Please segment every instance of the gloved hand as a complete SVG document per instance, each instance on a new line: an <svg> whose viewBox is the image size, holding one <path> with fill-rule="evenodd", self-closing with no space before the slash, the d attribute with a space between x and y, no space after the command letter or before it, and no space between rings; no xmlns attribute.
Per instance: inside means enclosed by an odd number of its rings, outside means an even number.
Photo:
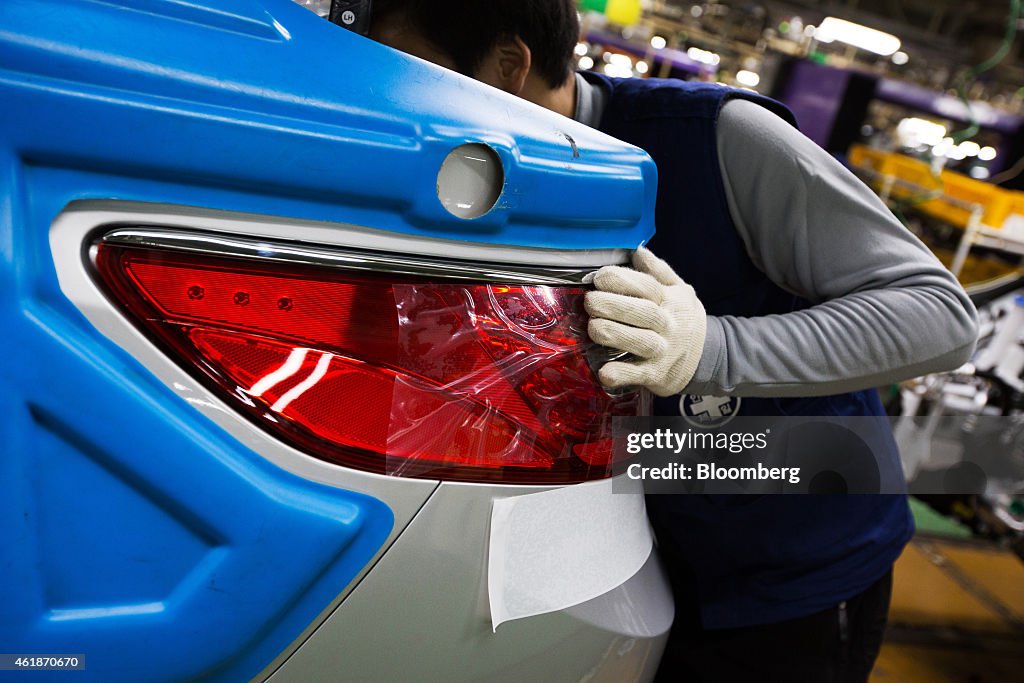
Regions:
<svg viewBox="0 0 1024 683"><path fill-rule="evenodd" d="M684 282L667 263L642 246L635 253L632 260L635 269L609 265L600 269L593 278L596 291L587 292L584 305L591 318L588 329L591 339L596 343L633 354L636 360L608 362L599 370L599 378L606 387L643 386L662 397L680 393L692 379L703 351L707 322L706 314L692 287Z"/></svg>

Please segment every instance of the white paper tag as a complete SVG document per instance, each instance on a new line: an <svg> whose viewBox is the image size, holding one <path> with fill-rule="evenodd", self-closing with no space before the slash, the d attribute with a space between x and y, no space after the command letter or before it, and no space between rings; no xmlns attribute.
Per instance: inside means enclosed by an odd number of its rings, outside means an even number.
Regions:
<svg viewBox="0 0 1024 683"><path fill-rule="evenodd" d="M568 608L599 596L624 583L644 565L652 549L652 540L639 481L635 493L612 493L612 479L497 500L492 505L488 573L488 590L493 630L504 622Z"/></svg>

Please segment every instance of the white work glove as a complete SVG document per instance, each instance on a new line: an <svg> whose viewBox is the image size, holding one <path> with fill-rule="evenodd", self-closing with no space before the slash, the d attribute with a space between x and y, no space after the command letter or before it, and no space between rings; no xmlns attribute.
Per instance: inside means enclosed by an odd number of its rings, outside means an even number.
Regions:
<svg viewBox="0 0 1024 683"><path fill-rule="evenodd" d="M596 273L593 283L596 289L585 295L585 307L591 318L588 327L590 338L596 343L632 354L636 360L608 362L599 370L600 382L610 388L629 386L645 387L661 397L679 394L689 383L696 371L703 349L707 323L706 313L693 288L682 280L667 263L642 246L635 253L632 260L634 269L616 266L605 266Z"/></svg>

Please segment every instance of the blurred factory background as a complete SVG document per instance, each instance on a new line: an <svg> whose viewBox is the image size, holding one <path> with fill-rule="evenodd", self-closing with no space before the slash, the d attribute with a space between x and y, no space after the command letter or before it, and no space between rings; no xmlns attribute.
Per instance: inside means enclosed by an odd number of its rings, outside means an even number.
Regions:
<svg viewBox="0 0 1024 683"><path fill-rule="evenodd" d="M598 70L613 76L651 76L716 81L757 91L785 102L797 115L803 132L858 171L969 285L1015 274L1024 245L1024 196L1018 192L1024 187L1024 42L1015 39L1020 29L1019 3L995 1L916 0L728 1L702 3L662 0L583 0L584 40L577 46L578 68Z"/></svg>
<svg viewBox="0 0 1024 683"><path fill-rule="evenodd" d="M982 335L975 361L961 370L886 388L910 486L998 452L973 495L916 497L912 502L919 532L897 565L890 628L872 681L975 683L1024 680L1024 284L1024 22L1020 0L726 0L714 3L676 0L580 0L584 31L576 50L579 68L624 77L665 77L711 81L754 90L785 102L797 115L802 131L860 175L963 282L981 310ZM984 418L990 432L979 436Z"/></svg>

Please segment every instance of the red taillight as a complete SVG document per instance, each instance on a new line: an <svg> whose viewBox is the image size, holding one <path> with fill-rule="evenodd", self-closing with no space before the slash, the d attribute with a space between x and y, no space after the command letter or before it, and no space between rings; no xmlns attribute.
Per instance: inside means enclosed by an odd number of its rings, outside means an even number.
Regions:
<svg viewBox="0 0 1024 683"><path fill-rule="evenodd" d="M210 255L191 250L101 242L94 257L100 280L138 327L224 400L275 435L320 459L369 471L405 476L526 483L569 483L610 476L612 416L641 414L645 399L637 393L611 397L599 386L587 358L586 322L580 286L477 284L355 271L277 259Z"/></svg>

